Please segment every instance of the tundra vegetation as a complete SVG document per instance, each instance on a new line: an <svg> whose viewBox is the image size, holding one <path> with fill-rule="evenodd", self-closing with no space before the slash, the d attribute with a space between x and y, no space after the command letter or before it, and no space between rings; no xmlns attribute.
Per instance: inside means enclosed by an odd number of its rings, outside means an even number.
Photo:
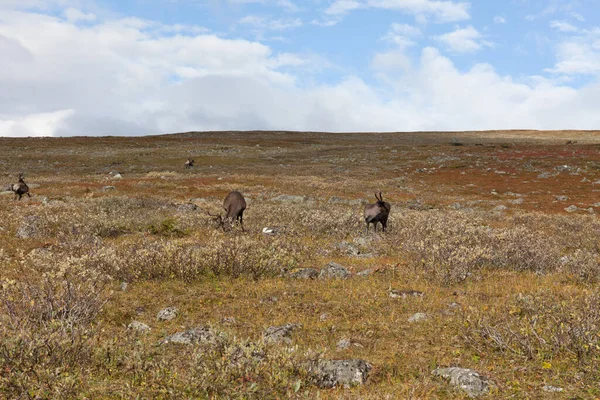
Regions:
<svg viewBox="0 0 600 400"><path fill-rule="evenodd" d="M475 370L492 383L488 398L531 398L584 399L600 397L600 297L597 292L600 278L600 132L490 132L395 134L340 134L265 132L214 132L128 138L0 139L0 173L8 182L19 168L35 191L28 201L13 201L14 192L6 190L0 198L0 398L115 398L362 398L463 399L468 395L441 377L453 371L476 377L455 367ZM246 197L245 231L217 229L208 214L223 213L223 198L235 189ZM364 206L380 190L392 206L386 232L365 233ZM364 384L346 388L327 376L319 381L314 371L330 371L342 362L328 360L356 360L345 364L363 369ZM192 149L199 159L193 169L181 169L181 154Z"/></svg>

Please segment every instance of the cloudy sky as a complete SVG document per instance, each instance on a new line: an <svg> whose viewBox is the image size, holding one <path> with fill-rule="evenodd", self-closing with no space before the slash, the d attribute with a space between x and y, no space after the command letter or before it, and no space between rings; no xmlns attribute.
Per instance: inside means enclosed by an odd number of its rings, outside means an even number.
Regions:
<svg viewBox="0 0 600 400"><path fill-rule="evenodd" d="M0 136L123 135L153 134L193 130L266 129L289 130L356 131L471 130L519 128L550 129L600 129L600 1L594 0L105 0L0 0Z"/></svg>

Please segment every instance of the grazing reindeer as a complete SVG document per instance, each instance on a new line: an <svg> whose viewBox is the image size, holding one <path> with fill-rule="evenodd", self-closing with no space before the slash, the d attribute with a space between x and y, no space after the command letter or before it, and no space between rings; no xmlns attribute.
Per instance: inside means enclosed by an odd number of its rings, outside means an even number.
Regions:
<svg viewBox="0 0 600 400"><path fill-rule="evenodd" d="M366 224L367 232L369 231L369 224L374 224L374 229L376 233L377 230L377 223L381 222L382 226L383 232L385 232L389 215L391 208L390 203L383 201L382 196L380 191L379 196L375 194L377 201L376 203L370 204L365 205L364 212L364 216Z"/></svg>
<svg viewBox="0 0 600 400"><path fill-rule="evenodd" d="M186 168L190 168L194 166L194 160L190 158L189 157L185 163L184 162L184 167Z"/></svg>
<svg viewBox="0 0 600 400"><path fill-rule="evenodd" d="M220 215L213 215L207 212L207 214L215 218L219 225L224 231L229 230L236 221L239 220L243 232L245 232L243 225L243 213L246 208L246 202L242 194L237 191L231 191L224 200L223 207L226 211L225 218Z"/></svg>
<svg viewBox="0 0 600 400"><path fill-rule="evenodd" d="M23 177L23 173L18 174L18 183L16 184L11 185L11 190L15 193L14 200L16 200L18 195L18 199L21 200L22 196L26 193L29 198L31 198L31 194L30 194L28 185L24 182Z"/></svg>

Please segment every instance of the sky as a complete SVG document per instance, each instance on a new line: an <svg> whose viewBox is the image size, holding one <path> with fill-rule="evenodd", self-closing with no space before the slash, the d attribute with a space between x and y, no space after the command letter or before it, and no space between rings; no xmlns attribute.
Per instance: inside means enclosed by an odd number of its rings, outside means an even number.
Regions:
<svg viewBox="0 0 600 400"><path fill-rule="evenodd" d="M0 0L0 136L142 135L205 130L396 131L516 129L600 129L600 1L594 0L83 0Z"/></svg>

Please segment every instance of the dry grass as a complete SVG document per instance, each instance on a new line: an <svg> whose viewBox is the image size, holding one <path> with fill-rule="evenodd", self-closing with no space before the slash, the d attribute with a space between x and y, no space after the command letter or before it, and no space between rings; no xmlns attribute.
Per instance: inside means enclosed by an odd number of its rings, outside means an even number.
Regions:
<svg viewBox="0 0 600 400"><path fill-rule="evenodd" d="M598 202L600 167L595 133L568 133L583 144L566 146L558 133L422 134L289 134L260 132L188 134L148 138L0 139L0 159L19 160L19 171L1 160L0 173L10 183L16 172L24 170L34 198L15 203L9 195L0 195L0 398L461 398L465 396L429 375L434 367L455 365L476 369L499 385L493 398L597 398L598 365L598 280L600 269L600 222L586 210L569 214L562 209L573 204L584 210ZM363 358L374 366L367 386L351 389L322 390L312 385L306 361L318 359ZM250 199L244 218L248 232L219 232L204 211L222 212L221 202L229 190L239 189ZM359 199L374 201L372 193L379 189L392 204L389 233L365 236ZM300 281L286 278L288 272L300 267L322 268L332 260L355 272L375 268L375 275L341 281ZM222 337L217 346L157 346L167 334L206 324ZM260 338L266 326L300 323L291 347L264 344ZM389 288L423 290L423 298L393 299L388 296ZM170 305L180 309L176 320L157 322L155 313ZM143 321L153 329L148 334L136 334L125 327L133 320ZM290 203L271 200L279 194L308 196L305 202ZM407 323L408 317L422 311L430 318L420 323ZM563 387L565 392L550 395L540 389L546 384ZM195 157L197 166L189 170L182 168L188 153ZM335 345L344 337L356 344L341 352ZM271 237L260 232L266 226L279 228L281 234ZM354 245L362 255L352 256L342 242ZM124 175L122 180L110 179L113 169ZM491 211L500 203L509 207L506 212ZM129 283L126 292L119 289L121 282Z"/></svg>

